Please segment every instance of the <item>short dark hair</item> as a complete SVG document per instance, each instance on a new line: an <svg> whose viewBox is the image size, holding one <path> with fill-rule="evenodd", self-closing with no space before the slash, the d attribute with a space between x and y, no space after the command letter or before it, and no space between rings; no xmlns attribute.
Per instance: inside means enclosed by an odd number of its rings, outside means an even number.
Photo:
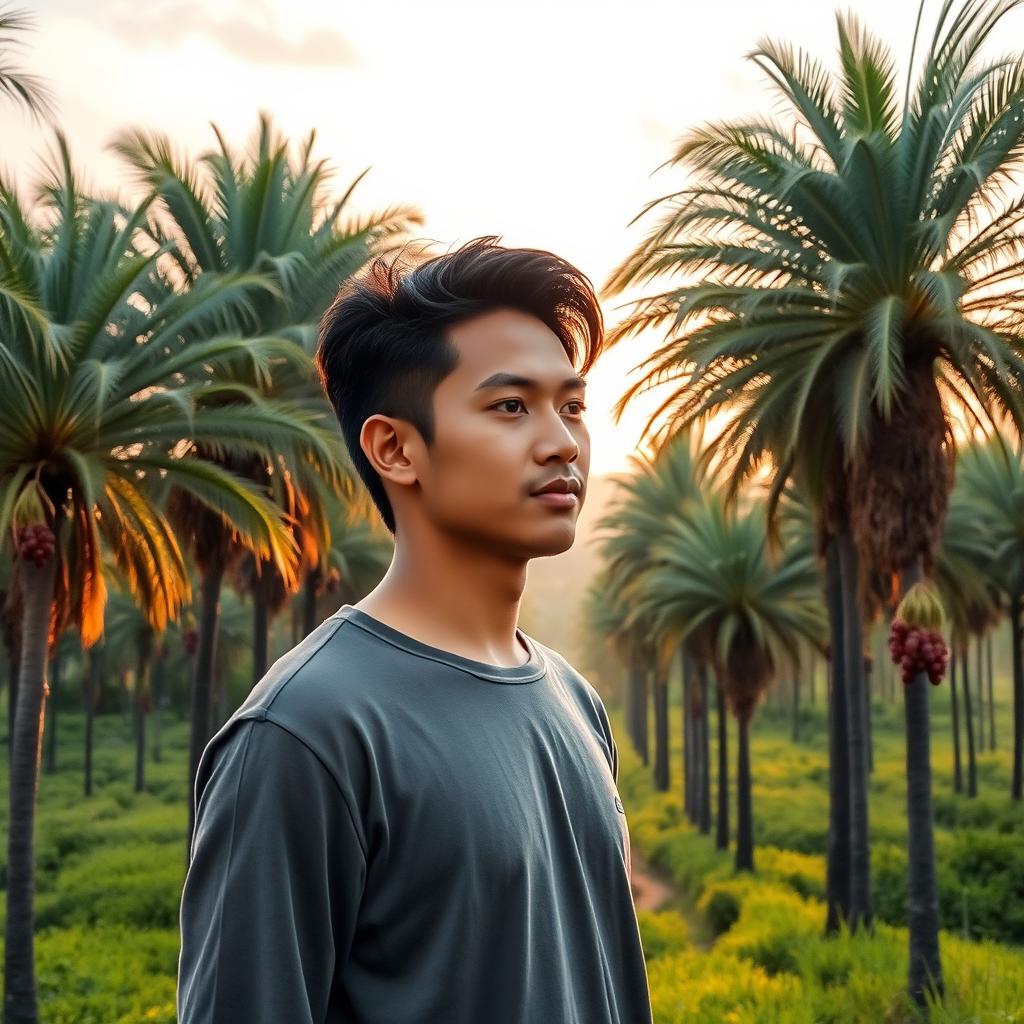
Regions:
<svg viewBox="0 0 1024 1024"><path fill-rule="evenodd" d="M499 236L481 236L454 250L413 266L398 258L375 257L362 272L347 280L320 320L315 358L320 380L337 416L350 457L391 534L395 533L395 517L381 480L359 445L359 436L366 418L377 413L410 421L430 447L434 439L433 393L438 385L457 366L457 353L445 330L461 321L501 308L511 308L537 317L557 335L575 369L583 375L591 368L603 348L604 332L602 313L591 282L578 268L545 250L499 246Z"/></svg>

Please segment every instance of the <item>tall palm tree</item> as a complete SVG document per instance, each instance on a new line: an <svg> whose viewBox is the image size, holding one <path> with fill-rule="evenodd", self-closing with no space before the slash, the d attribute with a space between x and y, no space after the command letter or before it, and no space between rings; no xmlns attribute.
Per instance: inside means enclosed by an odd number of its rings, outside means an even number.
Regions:
<svg viewBox="0 0 1024 1024"><path fill-rule="evenodd" d="M758 116L690 131L669 162L688 164L694 183L647 208L669 204L662 221L610 278L606 295L667 272L688 276L680 285L642 300L608 338L611 345L646 327L668 326L672 336L642 364L642 377L622 396L616 414L647 381L677 380L679 385L653 415L679 430L721 412L725 421L715 450L728 464L736 485L768 460L779 488L797 467L816 480L824 535L851 539L863 572L884 575L903 593L932 568L952 483L950 402L980 421L1005 413L1020 431L1024 419L1018 278L1024 265L1024 203L1005 189L1024 163L1024 62L1019 56L982 64L979 55L984 43L1019 0L944 0L918 76L900 98L895 63L887 49L851 16L838 16L840 70L834 75L807 53L765 40L751 56L786 103L786 120ZM928 681L922 672L904 689L908 751L909 887L911 895L909 991L922 1004L927 988L942 992L931 800ZM850 666L860 661L860 646L849 642L843 657ZM856 581L848 573L843 588L852 594Z"/></svg>
<svg viewBox="0 0 1024 1024"><path fill-rule="evenodd" d="M58 718L57 714L59 686L60 680L65 674L69 661L73 661L80 650L80 642L71 630L62 635L59 641L55 644L48 671L49 695L53 700L53 711L46 725L46 729L43 737L46 744L46 759L42 769L50 775L57 771L58 734L57 729Z"/></svg>
<svg viewBox="0 0 1024 1024"><path fill-rule="evenodd" d="M212 680L213 686L213 713L212 722L215 731L220 728L234 710L229 686L234 667L238 665L251 650L251 618L240 596L229 586L222 591L222 606L219 617L216 656Z"/></svg>
<svg viewBox="0 0 1024 1024"><path fill-rule="evenodd" d="M588 636L591 642L588 647L591 667L603 665L608 661L618 661L628 673L631 662L629 646L629 633L625 625L626 609L609 583L607 569L602 564L587 586L583 601L583 619ZM621 705L625 706L628 700L628 688L616 686L615 691Z"/></svg>
<svg viewBox="0 0 1024 1024"><path fill-rule="evenodd" d="M209 372L243 360L258 365L279 357L286 342L266 338L242 345L236 337L222 336L194 346L181 344L181 331L224 315L252 288L252 281L223 280L148 302L159 252L140 252L135 241L149 208L124 209L115 202L81 195L64 138L58 132L56 155L37 191L37 208L26 209L10 182L0 179L0 388L0 538L15 541L15 578L21 609L19 683L12 754L5 967L5 1020L21 1022L37 1020L33 957L33 842L40 736L45 713L47 657L67 623L74 622L87 648L101 635L107 588L102 552L107 547L124 579L160 629L190 596L183 556L156 495L170 485L188 491L285 568L290 560L289 536L274 508L244 481L211 462L177 457L182 440L244 450L284 450L305 436L307 424L288 409L258 400L217 411L203 404L209 395L233 390L230 380L211 380Z"/></svg>
<svg viewBox="0 0 1024 1024"><path fill-rule="evenodd" d="M595 637L610 645L626 671L627 680L624 696L627 728L631 739L644 764L648 763L646 727L646 683L648 667L652 659L653 644L648 623L629 618L628 591L618 574L613 575L606 563L602 565L587 591L585 614L588 630Z"/></svg>
<svg viewBox="0 0 1024 1024"><path fill-rule="evenodd" d="M16 35L34 27L34 19L27 9L6 7L0 10L0 93L24 106L36 120L52 120L55 112L53 93L49 86L38 76L25 72L10 59L10 52L22 42Z"/></svg>
<svg viewBox="0 0 1024 1024"><path fill-rule="evenodd" d="M610 509L597 526L603 558L608 568L610 587L623 592L650 565L653 544L663 531L668 517L685 513L689 506L700 499L700 481L694 470L694 450L689 435L679 435L671 445L664 446L655 460L643 455L631 456L631 472L618 477L619 490ZM646 747L647 702L646 695L647 670L653 667L655 720L655 782L663 791L669 787L669 749L667 667L658 662L651 666L638 662L631 669L636 712L632 717L634 724L644 735L633 735L637 748ZM697 776L692 722L694 705L689 690L689 672L684 668L684 780L687 810L693 810L693 781ZM634 628L647 632L637 621Z"/></svg>
<svg viewBox="0 0 1024 1024"><path fill-rule="evenodd" d="M1013 760L1011 795L1018 802L1024 794L1024 624L1024 452L1019 437L1012 447L997 430L985 444L972 445L961 453L958 473L967 515L972 516L979 546L985 551L966 553L973 565L983 567L988 577L1006 597L1011 630L1013 693ZM964 543L962 532L956 535L960 544Z"/></svg>
<svg viewBox="0 0 1024 1024"><path fill-rule="evenodd" d="M90 797L93 791L93 760L95 715L106 667L106 645L101 638L86 651L86 666L83 677L83 699L85 710L84 757L83 764L83 796Z"/></svg>
<svg viewBox="0 0 1024 1024"><path fill-rule="evenodd" d="M132 704L134 737L136 746L134 788L135 792L144 792L145 785L146 719L152 709L152 695L151 676L156 650L162 639L162 631L158 632L153 626L145 609L122 587L112 592L107 603L107 614L105 622L104 639L113 661L133 666Z"/></svg>
<svg viewBox="0 0 1024 1024"><path fill-rule="evenodd" d="M952 493L941 547L936 558L935 577L944 607L949 614L953 639L950 676L954 715L955 790L960 791L960 767L957 693L955 687L958 677L964 704L967 747L968 782L967 789L969 798L977 795L977 748L975 721L977 707L979 728L984 728L981 713L983 705L982 672L975 675L977 705L972 694L968 658L969 639L976 636L980 658L982 636L992 623L1001 617L997 589L992 576L992 536L988 524L989 517L979 508L970 491L970 476L961 473ZM975 444L961 452L960 464L972 462L977 456ZM959 653L959 672L952 659Z"/></svg>
<svg viewBox="0 0 1024 1024"><path fill-rule="evenodd" d="M285 512L301 561L295 577L276 577L272 561L246 550L229 531L182 493L172 507L173 517L193 538L192 555L200 570L202 599L193 691L193 736L190 755L190 786L201 754L212 732L209 711L219 597L225 573L241 567L240 581L249 580L254 601L254 663L264 663L271 604L276 607L305 579L313 594L320 588L330 537L324 496L334 490L368 513L369 500L359 487L335 426L333 413L314 374L312 359L318 319L343 281L373 257L389 250L421 216L412 208L395 206L365 217L349 217L349 201L365 170L336 201L328 199L326 189L331 172L325 160L312 160L315 132L310 132L293 161L288 141L274 131L268 115L262 113L250 153L238 155L213 125L218 147L195 160L177 157L167 136L134 128L120 133L111 146L159 201L166 224L153 241L173 238L177 273L188 283L243 273L264 274L274 288L254 298L237 325L242 330L291 338L302 357L253 386L316 413L334 437L329 452L324 445L290 459L279 455L255 456L231 467L266 489ZM196 450L206 458L215 453ZM247 557L252 565L238 566Z"/></svg>
<svg viewBox="0 0 1024 1024"><path fill-rule="evenodd" d="M796 544L781 561L769 556L763 505L757 505L745 512L727 511L715 495L686 516L674 516L656 545L652 563L631 589L633 615L650 617L658 633L677 643L690 642L714 665L738 725L737 789L738 811L735 870L754 870L752 788L749 731L754 710L774 678L781 659L799 665L801 641L819 642L825 626L820 607L820 580L812 553Z"/></svg>

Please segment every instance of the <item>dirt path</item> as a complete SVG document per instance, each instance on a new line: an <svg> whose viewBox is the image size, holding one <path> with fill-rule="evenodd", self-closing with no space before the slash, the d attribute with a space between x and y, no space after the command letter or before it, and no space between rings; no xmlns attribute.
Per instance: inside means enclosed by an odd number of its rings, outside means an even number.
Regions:
<svg viewBox="0 0 1024 1024"><path fill-rule="evenodd" d="M662 872L648 863L635 847L631 846L631 885L635 905L638 910L656 911L662 908L673 897L674 891Z"/></svg>
<svg viewBox="0 0 1024 1024"><path fill-rule="evenodd" d="M676 890L666 871L648 862L634 845L631 849L631 887L636 908L645 911L673 910L680 914L687 922L692 943L706 951L715 943L703 916L692 903Z"/></svg>

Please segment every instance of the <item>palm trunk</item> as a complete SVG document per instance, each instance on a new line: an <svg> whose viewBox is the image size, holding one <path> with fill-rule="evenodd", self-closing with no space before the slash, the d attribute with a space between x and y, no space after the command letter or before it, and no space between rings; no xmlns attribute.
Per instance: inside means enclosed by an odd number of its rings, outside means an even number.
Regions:
<svg viewBox="0 0 1024 1024"><path fill-rule="evenodd" d="M996 725L994 691L993 650L992 634L990 630L986 635L986 671L988 692L989 724L989 747L991 751L996 751Z"/></svg>
<svg viewBox="0 0 1024 1024"><path fill-rule="evenodd" d="M692 711L693 669L692 662L681 646L680 653L682 680L683 756L684 812L690 823L696 823L696 798L694 758L695 746Z"/></svg>
<svg viewBox="0 0 1024 1024"><path fill-rule="evenodd" d="M716 676L716 695L718 738L718 800L716 822L716 848L720 850L728 849L730 831L729 816L728 720L724 688Z"/></svg>
<svg viewBox="0 0 1024 1024"><path fill-rule="evenodd" d="M638 716L638 722L640 733L640 750L643 763L646 766L650 764L650 735L648 706L650 697L651 685L649 670L645 667L641 675L641 687L638 694L639 703Z"/></svg>
<svg viewBox="0 0 1024 1024"><path fill-rule="evenodd" d="M1011 619L1013 678L1013 763L1011 793L1013 800L1020 801L1022 797L1022 784L1024 773L1024 698L1024 664L1022 664L1022 595L1015 595L1011 601L1010 615Z"/></svg>
<svg viewBox="0 0 1024 1024"><path fill-rule="evenodd" d="M958 645L953 641L950 662L950 692L952 732L954 756L953 789L955 793L961 793L963 789L962 774L962 763L959 716L958 679L959 662L957 656Z"/></svg>
<svg viewBox="0 0 1024 1024"><path fill-rule="evenodd" d="M8 731L7 735L8 757L8 772L11 764L11 752L13 748L14 714L16 707L16 700L18 660L17 645L15 635L16 623L11 613L2 614L2 607L6 597L6 590L0 590L0 636L2 640L8 668Z"/></svg>
<svg viewBox="0 0 1024 1024"><path fill-rule="evenodd" d="M657 667L654 670L653 686L655 730L655 759L654 768L655 788L665 793L670 787L669 744L669 722L668 681L667 674Z"/></svg>
<svg viewBox="0 0 1024 1024"><path fill-rule="evenodd" d="M735 857L735 871L754 871L752 796L752 784L750 763L749 720L748 716L739 716L738 721L739 738L738 743L737 783L738 800L737 837Z"/></svg>
<svg viewBox="0 0 1024 1024"><path fill-rule="evenodd" d="M647 682L646 671L641 660L638 656L631 666L630 677L629 715L631 736L634 747L645 765L648 763L647 734Z"/></svg>
<svg viewBox="0 0 1024 1024"><path fill-rule="evenodd" d="M148 698L148 682L152 645L152 636L147 629L138 637L137 666L133 705L135 724L136 754L135 761L135 792L144 792L145 752L145 727Z"/></svg>
<svg viewBox="0 0 1024 1024"><path fill-rule="evenodd" d="M791 713L791 739L794 744L800 743L800 725L799 721L800 713L800 673L799 668L795 668L793 675Z"/></svg>
<svg viewBox="0 0 1024 1024"><path fill-rule="evenodd" d="M812 648L809 660L808 682L809 690L809 703L813 709L816 705L816 651Z"/></svg>
<svg viewBox="0 0 1024 1024"><path fill-rule="evenodd" d="M906 751L908 836L908 920L909 954L908 990L912 999L923 1008L926 1004L925 994L930 990L940 998L944 991L939 945L939 922L935 864L931 774L929 697L930 685L926 672L917 672L904 688ZM922 578L921 564L916 561L903 568L901 579L903 593Z"/></svg>
<svg viewBox="0 0 1024 1024"><path fill-rule="evenodd" d="M626 730L634 749L639 750L637 716L637 706L636 689L638 684L637 675L640 670L638 659L634 652L628 666L625 703Z"/></svg>
<svg viewBox="0 0 1024 1024"><path fill-rule="evenodd" d="M969 657L969 639L965 637L962 653L962 679L968 752L968 798L977 797L977 767L973 718L973 710L968 667Z"/></svg>
<svg viewBox="0 0 1024 1024"><path fill-rule="evenodd" d="M51 608L54 595L57 558L54 554L39 568L26 559L20 565L23 607L21 655L10 781L10 803L6 884L5 969L4 1024L39 1024L34 967L34 825L46 700L48 695L46 676Z"/></svg>
<svg viewBox="0 0 1024 1024"><path fill-rule="evenodd" d="M850 896L850 767L846 707L843 600L838 541L833 537L829 542L826 554L826 601L829 620L831 656L828 664L829 766L829 824L827 854L827 901L826 936L838 933L841 925L849 920Z"/></svg>
<svg viewBox="0 0 1024 1024"><path fill-rule="evenodd" d="M93 785L93 757L95 712L101 677L102 655L103 650L102 642L97 642L88 652L88 664L84 689L85 713L84 795L88 797L92 795Z"/></svg>
<svg viewBox="0 0 1024 1024"><path fill-rule="evenodd" d="M157 648L151 670L153 730L152 759L154 763L160 763L162 759L161 744L161 708L164 692L166 655L167 653L165 645L162 641Z"/></svg>
<svg viewBox="0 0 1024 1024"><path fill-rule="evenodd" d="M864 708L866 735L867 772L869 776L873 773L874 763L873 729L872 714L873 684L873 672L864 666Z"/></svg>
<svg viewBox="0 0 1024 1024"><path fill-rule="evenodd" d="M9 772L13 763L13 754L16 713L18 699L20 668L20 655L12 661L9 679L8 733L8 744Z"/></svg>
<svg viewBox="0 0 1024 1024"><path fill-rule="evenodd" d="M318 567L314 567L307 574L304 586L302 612L303 636L308 636L317 627L317 592L321 584L322 574Z"/></svg>
<svg viewBox="0 0 1024 1024"><path fill-rule="evenodd" d="M227 675L226 671L222 665L217 667L215 676L217 693L217 716L215 722L215 726L213 731L217 731L224 723L230 715L228 707Z"/></svg>
<svg viewBox="0 0 1024 1024"><path fill-rule="evenodd" d="M50 672L50 683L48 701L50 708L50 713L46 721L46 742L47 746L44 770L47 775L56 773L57 763L57 728L58 708L57 701L63 660L58 646L51 661Z"/></svg>
<svg viewBox="0 0 1024 1024"><path fill-rule="evenodd" d="M131 703L131 697L128 691L126 673L123 669L119 674L121 715L122 719L122 724L127 732L130 723Z"/></svg>
<svg viewBox="0 0 1024 1024"><path fill-rule="evenodd" d="M843 662L846 673L846 708L849 732L850 796L850 892L849 923L852 932L863 926L870 928L872 919L869 830L867 732L865 709L866 676L863 651L862 620L858 597L858 559L851 533L847 530L838 538L841 583L843 594L842 608L844 633Z"/></svg>
<svg viewBox="0 0 1024 1024"><path fill-rule="evenodd" d="M198 762L211 736L210 713L212 677L215 653L219 598L223 574L223 564L218 559L203 575L201 586L201 602L197 649L195 657L192 690L189 784L188 792L189 820L186 842L186 860L189 856L194 828L194 791Z"/></svg>
<svg viewBox="0 0 1024 1024"><path fill-rule="evenodd" d="M708 699L708 672L706 664L700 662L698 669L699 691L702 713L698 724L700 783L699 818L698 824L700 832L705 835L710 833L711 825L710 759L709 746L709 721L710 713Z"/></svg>

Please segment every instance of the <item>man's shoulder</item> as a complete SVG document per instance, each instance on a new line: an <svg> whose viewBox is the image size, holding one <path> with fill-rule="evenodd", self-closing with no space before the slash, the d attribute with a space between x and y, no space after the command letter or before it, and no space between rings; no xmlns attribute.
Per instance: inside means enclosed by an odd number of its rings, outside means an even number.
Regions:
<svg viewBox="0 0 1024 1024"><path fill-rule="evenodd" d="M358 720L367 697L373 690L355 632L344 628L345 619L333 614L272 664L239 706L216 731L207 744L201 764L208 769L218 754L247 731L246 724L269 723L292 736L283 748L294 747L294 741L306 748L333 774L337 766L328 742L330 736L339 737L346 732L345 723Z"/></svg>
<svg viewBox="0 0 1024 1024"><path fill-rule="evenodd" d="M581 712L604 742L606 753L613 776L617 774L617 756L608 713L600 694L593 684L562 655L553 649L540 643L531 636L530 640L541 650L567 691L572 696Z"/></svg>
<svg viewBox="0 0 1024 1024"><path fill-rule="evenodd" d="M598 708L603 709L603 702L597 690L585 676L569 662L567 658L556 650L540 642L530 634L530 641L540 650L557 673L559 678L569 687L577 698L586 701L596 712Z"/></svg>
<svg viewBox="0 0 1024 1024"><path fill-rule="evenodd" d="M375 692L371 661L376 657L369 651L364 636L347 625L345 618L336 614L327 618L302 640L274 662L224 724L221 730L227 730L232 723L249 719L270 719L305 741L318 734L328 718L333 727L340 727L347 716L356 715Z"/></svg>

